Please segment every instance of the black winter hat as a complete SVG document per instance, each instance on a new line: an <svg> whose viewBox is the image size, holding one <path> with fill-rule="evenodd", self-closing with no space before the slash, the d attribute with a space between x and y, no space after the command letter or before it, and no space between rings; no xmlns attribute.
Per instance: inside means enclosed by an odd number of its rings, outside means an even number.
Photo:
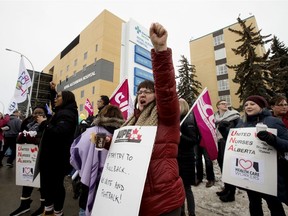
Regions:
<svg viewBox="0 0 288 216"><path fill-rule="evenodd" d="M248 101L252 101L256 103L260 108L263 108L268 107L268 103L264 97L257 95L254 95L247 97L245 101L244 100L244 104Z"/></svg>

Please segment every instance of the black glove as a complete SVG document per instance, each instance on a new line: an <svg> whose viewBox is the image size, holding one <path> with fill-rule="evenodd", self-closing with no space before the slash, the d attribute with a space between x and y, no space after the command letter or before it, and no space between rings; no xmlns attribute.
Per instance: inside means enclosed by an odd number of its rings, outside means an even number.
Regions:
<svg viewBox="0 0 288 216"><path fill-rule="evenodd" d="M276 142L276 136L274 134L270 133L267 131L261 131L257 133L257 137L261 140L266 142L268 144L272 146L275 146Z"/></svg>

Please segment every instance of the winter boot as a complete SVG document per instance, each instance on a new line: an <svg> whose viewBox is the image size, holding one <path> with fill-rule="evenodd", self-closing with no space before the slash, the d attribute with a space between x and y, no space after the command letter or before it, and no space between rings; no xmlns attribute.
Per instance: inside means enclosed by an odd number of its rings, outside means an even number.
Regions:
<svg viewBox="0 0 288 216"><path fill-rule="evenodd" d="M219 197L219 199L223 202L231 202L235 201L235 193L234 193L230 191L225 195Z"/></svg>
<svg viewBox="0 0 288 216"><path fill-rule="evenodd" d="M29 198L22 198L21 196L21 202L20 207L15 210L15 211L10 214L10 216L19 216L29 211L30 211L30 205L32 201L29 196Z"/></svg>
<svg viewBox="0 0 288 216"><path fill-rule="evenodd" d="M45 203L45 201L40 199L41 201L41 205L35 212L30 215L33 216L42 216L40 215L44 213L45 205L44 201Z"/></svg>

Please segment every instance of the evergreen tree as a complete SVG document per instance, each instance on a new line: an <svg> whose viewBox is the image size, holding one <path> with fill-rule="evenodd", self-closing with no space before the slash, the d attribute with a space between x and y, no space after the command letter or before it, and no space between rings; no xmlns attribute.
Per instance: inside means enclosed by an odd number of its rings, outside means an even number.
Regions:
<svg viewBox="0 0 288 216"><path fill-rule="evenodd" d="M227 65L228 68L232 69L236 72L235 77L232 81L239 84L239 88L236 93L236 95L239 95L240 102L245 100L248 96L253 95L260 95L266 98L266 99L270 99L272 93L268 86L269 78L269 72L266 68L266 64L269 53L269 51L262 56L257 55L256 49L259 49L259 46L263 47L263 45L271 41L271 39L264 40L271 35L265 36L260 35L261 30L256 32L254 26L253 28L251 23L248 27L245 22L238 17L237 20L242 30L237 30L229 28L230 31L239 35L241 38L235 41L243 43L236 49L232 49L235 55L241 55L244 60L240 63L236 65Z"/></svg>
<svg viewBox="0 0 288 216"><path fill-rule="evenodd" d="M178 71L179 75L175 77L177 78L175 79L179 79L179 81L177 87L178 93L178 97L181 98L185 99L188 103L191 108L193 101L197 98L199 94L198 90L201 89L202 86L200 82L194 79L198 76L195 75L196 71L195 66L190 64L189 63L187 59L184 55L181 55L181 59L179 61L181 64L179 67Z"/></svg>
<svg viewBox="0 0 288 216"><path fill-rule="evenodd" d="M284 43L279 41L279 39L275 36L274 36L272 41L271 48L271 55L267 65L267 69L270 71L272 80L271 83L271 88L275 94L285 94L287 98L288 94L288 87L287 83L288 79L288 48L286 47L285 47Z"/></svg>

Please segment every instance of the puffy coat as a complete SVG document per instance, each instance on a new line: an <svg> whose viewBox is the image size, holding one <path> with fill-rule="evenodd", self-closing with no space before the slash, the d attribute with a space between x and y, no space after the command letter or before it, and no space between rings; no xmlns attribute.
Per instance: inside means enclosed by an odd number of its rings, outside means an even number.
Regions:
<svg viewBox="0 0 288 216"><path fill-rule="evenodd" d="M186 185L194 185L195 183L195 156L194 149L195 145L199 145L199 132L194 118L191 113L185 120L181 126L181 135L178 152L178 156L179 172L185 186Z"/></svg>
<svg viewBox="0 0 288 216"><path fill-rule="evenodd" d="M245 122L241 119L237 125L237 128L242 127L255 127L257 123L261 122L267 125L269 127L267 128L272 128L277 129L277 135L276 140L277 140L274 146L277 151L278 155L278 179L277 186L278 186L277 190L278 198L283 202L287 204L288 204L288 177L287 173L288 165L288 161L284 161L283 157L281 156L285 153L283 152L288 152L288 131L284 124L281 120L277 118L272 116L271 112L268 110L264 109L262 112L257 115L253 116L249 116L247 117L247 121ZM285 177L286 174L286 179Z"/></svg>
<svg viewBox="0 0 288 216"><path fill-rule="evenodd" d="M182 180L179 175L178 165L177 161L178 147L180 136L180 115L178 98L176 92L176 86L174 70L172 59L172 49L167 49L169 50L156 53L153 49L152 52L152 61L153 73L155 84L155 90L158 118L157 132L145 183L139 214L141 216L156 216L173 211L183 205L185 198L185 194Z"/></svg>

